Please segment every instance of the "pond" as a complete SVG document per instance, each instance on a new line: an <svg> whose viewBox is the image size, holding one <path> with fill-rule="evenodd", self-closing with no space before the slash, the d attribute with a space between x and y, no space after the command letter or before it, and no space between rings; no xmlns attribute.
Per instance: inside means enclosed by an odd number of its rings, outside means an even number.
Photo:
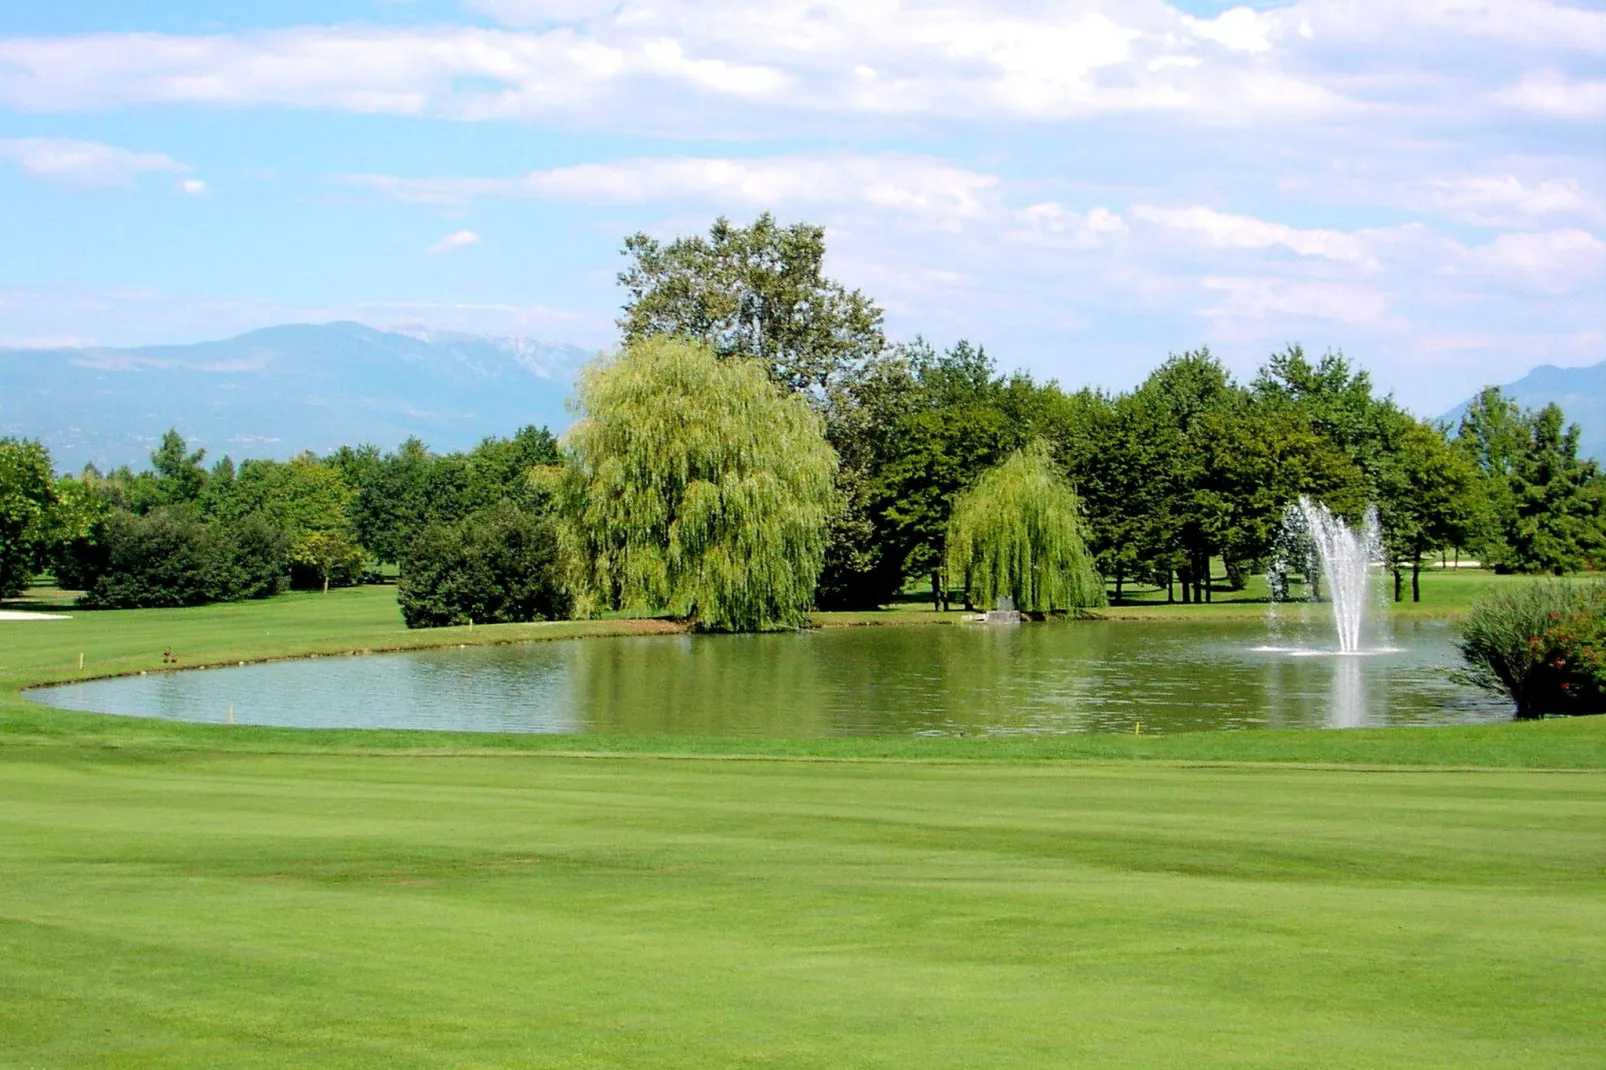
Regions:
<svg viewBox="0 0 1606 1070"><path fill-rule="evenodd" d="M1318 645L1271 641L1264 624L1076 622L999 627L981 625L841 628L782 635L629 637L303 660L95 681L29 691L32 700L71 710L199 722L227 722L308 728L401 728L484 732L696 734L730 736L1062 734L1077 732L1130 732L1139 720L1147 733L1257 727L1337 727L1491 722L1510 719L1508 704L1450 679L1456 660L1451 626L1438 622L1401 624L1384 650L1357 656L1336 656Z"/></svg>

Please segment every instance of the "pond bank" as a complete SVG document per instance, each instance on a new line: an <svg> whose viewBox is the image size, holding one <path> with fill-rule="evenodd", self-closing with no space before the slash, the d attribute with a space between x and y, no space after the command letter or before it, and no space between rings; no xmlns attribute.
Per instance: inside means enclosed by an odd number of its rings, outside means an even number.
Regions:
<svg viewBox="0 0 1606 1070"><path fill-rule="evenodd" d="M1438 728L1203 732L1168 736L1075 735L1046 738L860 738L774 739L642 736L541 736L372 730L356 731L306 730L187 724L69 713L29 704L19 693L26 687L88 678L164 671L164 654L184 667L375 651L516 643L587 636L632 635L681 630L669 621L561 622L408 632L400 623L391 588L378 587L189 609L85 612L47 627L10 627L0 658L0 746L85 746L123 751L292 750L429 753L502 752L632 755L743 756L784 759L1041 760L1334 763L1368 765L1517 766L1536 768L1606 768L1606 719ZM930 623L934 613L895 611L876 615L898 623Z"/></svg>

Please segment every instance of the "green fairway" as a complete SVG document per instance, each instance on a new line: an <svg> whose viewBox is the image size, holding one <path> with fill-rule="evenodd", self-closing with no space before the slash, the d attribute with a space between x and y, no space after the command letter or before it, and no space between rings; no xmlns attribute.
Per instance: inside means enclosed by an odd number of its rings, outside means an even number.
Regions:
<svg viewBox="0 0 1606 1070"><path fill-rule="evenodd" d="M624 621L404 631L388 587L192 609L78 613L71 620L0 625L0 1067L545 1066L1599 1066L1598 994L1606 980L1606 718L1424 729L982 739L742 739L307 731L173 723L67 713L26 703L17 690L30 683L245 659L628 633L671 625Z"/></svg>
<svg viewBox="0 0 1606 1070"><path fill-rule="evenodd" d="M1401 772L1051 766L234 755L127 760L6 747L0 766L0 1063L9 1066L1200 1066L1599 1066L1598 994L1606 983L1606 779L1597 774Z"/></svg>

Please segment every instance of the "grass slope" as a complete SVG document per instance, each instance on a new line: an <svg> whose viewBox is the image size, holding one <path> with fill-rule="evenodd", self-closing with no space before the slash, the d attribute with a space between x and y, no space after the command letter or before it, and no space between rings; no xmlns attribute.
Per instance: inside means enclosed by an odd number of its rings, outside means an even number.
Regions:
<svg viewBox="0 0 1606 1070"><path fill-rule="evenodd" d="M179 724L63 713L23 702L17 689L42 680L159 669L168 650L182 666L304 654L625 633L667 625L624 621L405 632L387 588L184 610L78 613L71 620L0 625L0 1067L409 1067L1598 1066L1598 993L1606 983L1606 733L1600 718L1476 728L1001 740L725 740L316 732ZM1455 768L1506 764L1595 770Z"/></svg>
<svg viewBox="0 0 1606 1070"><path fill-rule="evenodd" d="M1606 889L1599 858L1606 835L1606 778L1596 774L920 764L194 754L106 756L30 747L0 751L0 1065L35 1067L410 1067L1599 1066L1598 994L1606 984Z"/></svg>

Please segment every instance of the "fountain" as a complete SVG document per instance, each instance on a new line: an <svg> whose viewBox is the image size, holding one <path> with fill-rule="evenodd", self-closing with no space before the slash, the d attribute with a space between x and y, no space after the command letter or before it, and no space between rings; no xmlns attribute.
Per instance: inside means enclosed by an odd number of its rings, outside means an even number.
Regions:
<svg viewBox="0 0 1606 1070"><path fill-rule="evenodd" d="M1382 558L1381 535L1376 510L1368 507L1359 530L1353 529L1324 505L1302 496L1285 514L1282 535L1269 579L1274 601L1287 598L1289 571L1303 570L1312 600L1320 600L1325 583L1341 654L1363 653L1368 621L1376 616L1372 587L1374 567Z"/></svg>

